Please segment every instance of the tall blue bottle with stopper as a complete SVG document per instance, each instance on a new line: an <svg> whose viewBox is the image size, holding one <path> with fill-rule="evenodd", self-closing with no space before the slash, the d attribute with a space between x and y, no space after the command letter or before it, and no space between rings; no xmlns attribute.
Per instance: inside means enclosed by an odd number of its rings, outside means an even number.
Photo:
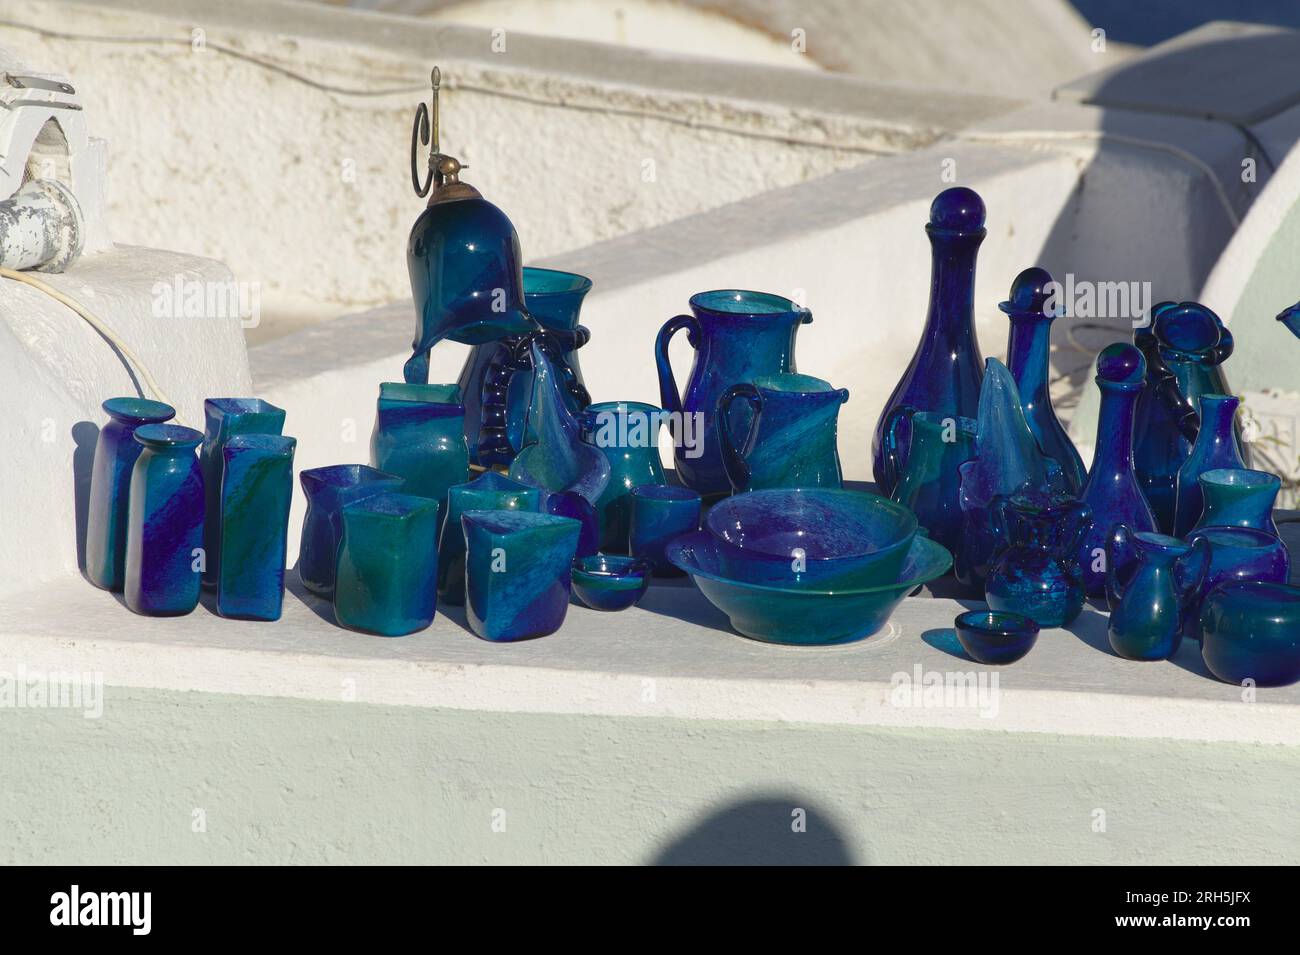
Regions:
<svg viewBox="0 0 1300 955"><path fill-rule="evenodd" d="M1060 466L1065 486L1072 495L1078 495L1086 477L1082 459L1056 416L1049 392L1049 369L1051 325L1057 314L1052 301L1053 278L1045 269L1032 267L1021 272L1013 282L1008 300L998 306L1009 318L1008 366L1017 384L1027 423L1043 452Z"/></svg>
<svg viewBox="0 0 1300 955"><path fill-rule="evenodd" d="M1090 597L1105 594L1107 543L1116 527L1123 523L1132 533L1156 531L1156 520L1136 476L1133 460L1134 438L1133 426L1136 401L1145 385L1146 365L1144 357L1137 347L1121 342L1108 345L1098 356L1096 382L1101 392L1095 455L1079 498L1092 510L1092 521L1079 546L1079 559L1085 588Z"/></svg>
<svg viewBox="0 0 1300 955"><path fill-rule="evenodd" d="M967 187L953 187L939 194L932 204L926 231L933 249L929 309L918 348L878 418L872 445L873 475L885 495L894 491L890 476L904 473L910 440L910 420L900 420L893 450L885 450L884 431L900 406L971 419L977 418L983 361L973 325L973 301L976 255L985 235L985 207L979 195ZM886 470L885 454L893 455L892 469Z"/></svg>

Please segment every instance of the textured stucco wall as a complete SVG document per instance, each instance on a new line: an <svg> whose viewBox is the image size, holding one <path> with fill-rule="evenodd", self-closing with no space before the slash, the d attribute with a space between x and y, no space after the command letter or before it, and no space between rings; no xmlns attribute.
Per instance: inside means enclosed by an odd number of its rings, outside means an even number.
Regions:
<svg viewBox="0 0 1300 955"><path fill-rule="evenodd" d="M69 710L2 710L0 806L3 863L570 863L721 862L1245 864L1297 863L1300 833L1292 801L1300 760L1294 747L1084 739L1007 733L826 728L816 726L484 713L107 688L101 720ZM791 831L801 808L807 831Z"/></svg>

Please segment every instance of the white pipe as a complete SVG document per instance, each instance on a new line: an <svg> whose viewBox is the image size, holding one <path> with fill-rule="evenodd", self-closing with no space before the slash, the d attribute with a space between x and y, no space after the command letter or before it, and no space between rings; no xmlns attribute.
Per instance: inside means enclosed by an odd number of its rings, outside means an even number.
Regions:
<svg viewBox="0 0 1300 955"><path fill-rule="evenodd" d="M84 223L79 206L69 189L57 180L43 179L26 182L11 198L0 201L0 267L13 270L34 269L51 272L62 272L80 255L84 242Z"/></svg>

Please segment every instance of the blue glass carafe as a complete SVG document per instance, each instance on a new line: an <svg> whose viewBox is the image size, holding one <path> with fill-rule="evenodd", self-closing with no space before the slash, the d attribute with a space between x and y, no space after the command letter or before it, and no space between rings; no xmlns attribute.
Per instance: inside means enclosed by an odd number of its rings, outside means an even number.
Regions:
<svg viewBox="0 0 1300 955"><path fill-rule="evenodd" d="M1084 589L1077 557L1078 544L1089 523L1090 511L1086 505L1067 497L1033 492L1022 492L996 498L990 510L991 523L999 544L985 582L985 597L990 609L1024 615L1043 628L1067 626L1079 615L1084 602Z"/></svg>
<svg viewBox="0 0 1300 955"><path fill-rule="evenodd" d="M595 503L600 529L600 551L609 554L628 554L629 536L633 488L642 485L660 485L667 483L658 447L658 437L662 428L664 412L656 406L638 402L604 402L590 405L582 416L584 440L601 450L610 464L610 480Z"/></svg>
<svg viewBox="0 0 1300 955"><path fill-rule="evenodd" d="M666 321L658 333L655 349L662 407L673 415L675 469L682 483L706 497L718 497L732 490L723 465L716 416L719 399L730 386L766 375L797 371L795 364L795 342L799 327L812 321L812 312L779 295L743 290L721 290L698 293L690 298L691 315L679 315ZM669 360L668 345L674 333L685 328L695 356L684 394L679 392ZM743 434L749 426L749 407L737 404L729 411L732 433Z"/></svg>
<svg viewBox="0 0 1300 955"><path fill-rule="evenodd" d="M872 447L874 479L886 495L893 492L890 474L903 474L910 444L910 422L900 422L892 473L885 468L884 430L893 420L895 410L902 406L959 417L976 418L984 364L972 321L976 255L986 233L984 203L976 192L964 187L954 187L939 194L932 204L926 230L933 252L928 314L917 350L878 417Z"/></svg>
<svg viewBox="0 0 1300 955"><path fill-rule="evenodd" d="M1112 650L1125 659L1148 661L1168 659L1176 652L1181 642L1184 625L1209 566L1209 543L1204 540L1188 543L1166 535L1148 532L1133 532L1123 523L1115 528L1106 544L1107 594L1111 604L1108 637Z"/></svg>
<svg viewBox="0 0 1300 955"><path fill-rule="evenodd" d="M976 456L977 424L974 420L929 412L920 412L904 407L896 410L896 418L910 417L910 447L902 477L889 477L895 488L890 498L913 511L932 539L954 553L959 551L962 537L963 519L960 496L961 478L960 467ZM890 450L897 441L897 426L887 430L886 449ZM891 468L896 456L886 453L887 467Z"/></svg>

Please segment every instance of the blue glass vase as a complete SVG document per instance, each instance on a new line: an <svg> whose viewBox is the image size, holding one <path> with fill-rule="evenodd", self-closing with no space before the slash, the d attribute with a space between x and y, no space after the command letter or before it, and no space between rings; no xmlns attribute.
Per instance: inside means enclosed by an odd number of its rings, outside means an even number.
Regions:
<svg viewBox="0 0 1300 955"><path fill-rule="evenodd" d="M1121 523L1106 544L1107 593L1112 605L1108 626L1108 640L1115 653L1126 659L1144 661L1169 659L1178 650L1189 614L1209 566L1209 545L1204 539L1191 544L1169 536L1150 532L1132 532Z"/></svg>
<svg viewBox="0 0 1300 955"><path fill-rule="evenodd" d="M910 441L910 422L901 423L891 471L885 464L884 430L900 405L957 417L977 418L983 362L973 323L973 300L977 250L986 236L984 203L976 192L962 186L940 192L932 204L926 231L933 251L928 313L917 350L878 417L872 448L874 478L885 495L894 491L889 475L904 473Z"/></svg>
<svg viewBox="0 0 1300 955"><path fill-rule="evenodd" d="M135 429L135 439L143 448L133 467L129 497L123 597L127 606L136 613L153 616L187 615L197 606L201 589L202 554L204 523L204 478L194 451L204 438L197 430L175 425L147 424Z"/></svg>
<svg viewBox="0 0 1300 955"><path fill-rule="evenodd" d="M1254 528L1277 536L1278 530L1273 518L1273 510L1281 485L1278 475L1256 470L1230 468L1209 470L1200 474L1198 480L1202 492L1203 508L1195 529L1206 526L1236 526Z"/></svg>
<svg viewBox="0 0 1300 955"><path fill-rule="evenodd" d="M566 614L571 594L571 568L577 547L581 524L569 518L514 511L467 511L461 517L466 543L466 615L472 631L484 639L500 643L545 636L559 629Z"/></svg>
<svg viewBox="0 0 1300 955"><path fill-rule="evenodd" d="M469 460L463 426L465 410L459 399L459 387L452 384L414 384L381 382L376 421L371 440L371 463L376 469L404 478L403 493L431 499L444 508L448 487L466 482L469 471Z"/></svg>
<svg viewBox="0 0 1300 955"><path fill-rule="evenodd" d="M1054 285L1052 277L1046 270L1036 267L1023 270L1013 282L1009 299L998 306L1009 318L1008 367L1017 383L1027 422L1044 453L1058 463L1068 492L1077 496L1087 476L1081 457L1059 421L1053 407L1049 390L1051 324L1056 316L1050 302Z"/></svg>
<svg viewBox="0 0 1300 955"><path fill-rule="evenodd" d="M462 606L465 599L465 540L461 522L462 515L469 511L511 511L540 512L545 493L540 489L519 482L497 472L487 471L472 481L450 488L447 497L447 508L439 536L438 598L448 605Z"/></svg>
<svg viewBox="0 0 1300 955"><path fill-rule="evenodd" d="M221 483L224 464L223 448L228 440L237 435L281 435L285 419L285 411L259 398L213 398L204 401L205 429L200 458L205 488L204 559L203 582L205 587L215 587L220 573L221 548L220 529Z"/></svg>
<svg viewBox="0 0 1300 955"><path fill-rule="evenodd" d="M1221 584L1250 581L1278 584L1287 583L1291 567L1289 553L1284 543L1275 535L1251 528L1208 526L1193 531L1187 538L1190 543L1204 539L1210 547L1209 566L1187 617L1184 635L1191 639L1199 639L1199 621L1206 598Z"/></svg>
<svg viewBox="0 0 1300 955"><path fill-rule="evenodd" d="M337 623L347 628L383 636L401 636L424 629L432 622L436 609L438 503L428 498L385 492L350 503L341 508L341 537L337 558L333 604Z"/></svg>
<svg viewBox="0 0 1300 955"><path fill-rule="evenodd" d="M258 435L236 435L226 442L223 451L219 536L223 558L217 580L216 599L218 614L227 617L258 620L277 620L281 616L287 543L287 526L293 491L293 459L297 441L290 436Z"/></svg>
<svg viewBox="0 0 1300 955"><path fill-rule="evenodd" d="M585 440L599 449L610 463L611 475L604 491L595 503L600 529L599 550L608 554L629 554L631 490L638 485L665 484L666 479L658 447L658 436L663 424L664 412L656 406L637 402L605 402L589 405L582 418Z"/></svg>
<svg viewBox="0 0 1300 955"><path fill-rule="evenodd" d="M722 460L733 492L773 488L817 487L842 488L842 474L837 445L837 424L840 407L850 397L847 389L835 389L824 380L805 375L790 373L757 377L753 382L734 385L719 400L717 419ZM752 412L747 433L739 436L731 431L731 403L740 398L748 402Z"/></svg>
<svg viewBox="0 0 1300 955"><path fill-rule="evenodd" d="M977 424L974 420L931 412L918 412L904 406L895 411L895 422L904 417L910 417L910 445L902 477L892 475L894 456L888 452L897 445L897 426L887 429L885 463L895 490L890 498L913 511L932 539L956 554L960 549L963 521L960 499L961 466L976 456Z"/></svg>
<svg viewBox="0 0 1300 955"><path fill-rule="evenodd" d="M1188 456L1179 469L1176 478L1174 536L1186 536L1200 520L1204 503L1199 477L1203 472L1225 468L1243 469L1245 465L1240 455L1234 433L1235 417L1239 401L1235 396L1204 394L1199 397L1200 423L1197 438Z"/></svg>
<svg viewBox="0 0 1300 955"><path fill-rule="evenodd" d="M991 610L1019 614L1031 619L1040 627L1063 627L1072 622L1081 612L1085 595L1077 558L1078 544L1089 523L1090 512L1087 506L1069 498L1022 492L1009 496L998 496L991 509L991 522L999 545L985 582L985 598Z"/></svg>
<svg viewBox="0 0 1300 955"><path fill-rule="evenodd" d="M675 471L684 485L707 497L719 497L732 490L724 468L716 418L719 399L730 386L763 376L795 371L795 342L799 327L812 321L812 312L779 295L741 290L719 290L699 293L690 298L691 315L679 315L666 321L658 333L655 349L662 407L674 416ZM684 394L678 391L667 349L673 334L685 328L695 356ZM734 434L745 434L749 423L747 406L733 407L729 423Z"/></svg>
<svg viewBox="0 0 1300 955"><path fill-rule="evenodd" d="M99 588L120 592L123 588L129 494L132 469L144 447L133 436L139 426L166 422L174 417L175 411L170 405L142 398L121 397L107 400L101 406L111 420L100 429L94 455L89 494L85 551L86 573L89 580Z"/></svg>
<svg viewBox="0 0 1300 955"><path fill-rule="evenodd" d="M337 552L342 532L340 511L345 505L382 493L400 491L404 479L365 465L349 464L329 466L301 471L299 478L308 504L303 523L298 564L299 576L305 588L316 595L329 599L334 593Z"/></svg>
<svg viewBox="0 0 1300 955"><path fill-rule="evenodd" d="M1082 539L1079 556L1086 591L1091 597L1104 595L1106 587L1106 544L1116 527L1124 523L1133 533L1157 531L1155 517L1139 483L1133 465L1133 425L1136 400L1145 386L1145 359L1135 346L1120 342L1108 346L1099 354L1095 381L1101 392L1096 447L1092 464L1079 497L1092 511L1091 525Z"/></svg>

